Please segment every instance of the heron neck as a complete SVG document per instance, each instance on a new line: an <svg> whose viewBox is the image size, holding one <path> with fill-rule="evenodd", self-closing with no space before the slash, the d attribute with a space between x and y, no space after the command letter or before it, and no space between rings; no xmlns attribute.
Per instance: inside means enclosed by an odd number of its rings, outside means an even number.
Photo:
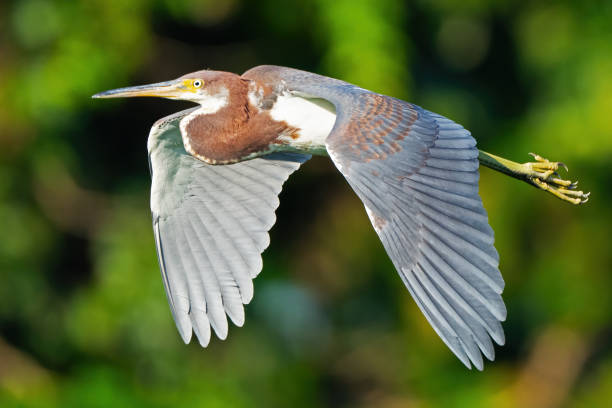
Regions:
<svg viewBox="0 0 612 408"><path fill-rule="evenodd" d="M283 121L277 121L272 118L268 111L254 104L253 98L249 98L249 81L244 80L230 88L226 104L219 106L214 112L210 112L208 106L196 110L181 120L180 126L185 150L193 156L210 164L226 164L233 163L268 153L274 150L274 145L279 136L292 133L296 130Z"/></svg>

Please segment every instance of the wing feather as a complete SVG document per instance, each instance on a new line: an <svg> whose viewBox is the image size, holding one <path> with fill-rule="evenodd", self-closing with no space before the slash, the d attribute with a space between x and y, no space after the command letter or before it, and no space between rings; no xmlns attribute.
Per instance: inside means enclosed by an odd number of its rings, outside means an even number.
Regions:
<svg viewBox="0 0 612 408"><path fill-rule="evenodd" d="M243 304L249 303L253 296L253 279L262 269L261 253L269 244L268 231L275 223L275 211L279 204L278 195L286 178L311 156L291 153L275 154L230 165L216 166L206 164L187 154L183 148L177 122L191 111L185 111L158 122L152 129L148 142L152 177L151 203L155 239L163 282L173 316L182 339L188 344L193 330L203 348L209 344L212 328L219 339L225 339L228 332L227 315L237 327L243 325L245 320Z"/></svg>
<svg viewBox="0 0 612 408"><path fill-rule="evenodd" d="M164 254L173 252L176 253L177 249L173 248L174 242L170 241L162 244L160 238L162 234L162 228L167 229L168 225L161 226L158 219L154 219L154 233L156 244L156 249L159 256L159 260L162 277L167 296L169 301L171 310L180 335L184 342L187 343L191 340L192 330L191 320L189 316L190 308L188 290L187 285L185 280L179 279L169 280L167 276L184 274L183 270L182 261L176 262L171 265L167 262ZM167 269L173 269L172 273Z"/></svg>

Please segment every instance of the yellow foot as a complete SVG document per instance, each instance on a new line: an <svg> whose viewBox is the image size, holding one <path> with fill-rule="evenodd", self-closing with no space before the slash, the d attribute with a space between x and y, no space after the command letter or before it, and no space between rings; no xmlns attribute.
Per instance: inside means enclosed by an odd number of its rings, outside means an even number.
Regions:
<svg viewBox="0 0 612 408"><path fill-rule="evenodd" d="M522 164L527 182L543 190L548 192L565 201L575 204L582 204L587 202L590 193L585 193L576 189L578 182L572 182L561 178L557 171L561 167L568 171L567 167L564 163L558 162L552 162L534 153L529 154L534 158L535 162L531 162Z"/></svg>

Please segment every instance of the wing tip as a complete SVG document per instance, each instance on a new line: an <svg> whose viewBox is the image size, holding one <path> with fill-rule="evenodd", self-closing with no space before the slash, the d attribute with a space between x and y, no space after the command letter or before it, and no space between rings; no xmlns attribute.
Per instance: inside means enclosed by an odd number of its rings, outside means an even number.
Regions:
<svg viewBox="0 0 612 408"><path fill-rule="evenodd" d="M234 325L238 327L242 327L244 325L245 319L245 315L243 307L241 303L240 306L234 309L230 308L225 309L228 316Z"/></svg>
<svg viewBox="0 0 612 408"><path fill-rule="evenodd" d="M179 334L182 340L185 344L189 344L191 341L192 336L193 332L191 326L188 330L179 328Z"/></svg>
<svg viewBox="0 0 612 408"><path fill-rule="evenodd" d="M208 333L208 336L203 336L197 335L198 341L201 347L203 348L207 348L207 347L210 343L210 333Z"/></svg>
<svg viewBox="0 0 612 408"><path fill-rule="evenodd" d="M501 346L505 345L505 334L503 330L504 329L502 329L498 331L490 334L492 338L495 342L497 345Z"/></svg>
<svg viewBox="0 0 612 408"><path fill-rule="evenodd" d="M221 340L226 340L226 339L228 335L228 325L225 313L223 313L223 318L215 319L210 319L210 322L213 329L217 337Z"/></svg>
<svg viewBox="0 0 612 408"><path fill-rule="evenodd" d="M254 287L252 281L252 279L249 279L249 281L245 286L241 286L240 288L240 292L241 300L244 305L249 304L253 298L254 294Z"/></svg>

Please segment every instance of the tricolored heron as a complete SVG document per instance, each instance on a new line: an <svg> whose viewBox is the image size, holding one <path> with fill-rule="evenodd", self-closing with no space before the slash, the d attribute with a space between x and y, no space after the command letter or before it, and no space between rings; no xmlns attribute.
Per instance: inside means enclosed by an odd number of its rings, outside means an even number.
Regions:
<svg viewBox="0 0 612 408"><path fill-rule="evenodd" d="M225 340L228 330L226 315L239 327L244 323L243 304L249 303L253 295L253 280L263 268L261 254L269 243L268 230L274 225L279 192L285 179L313 155L329 156L362 201L372 224L406 287L438 335L467 367L483 368L482 354L494 360L493 340L501 346L505 341L501 323L507 316L501 294L504 287L492 230L478 193L479 163L528 182L573 204L585 203L589 195L575 189L577 184L561 179L556 171L562 163L548 161L536 155L533 163L519 164L478 150L474 138L460 124L410 103L366 90L339 80L285 67L258 66L241 75L207 70L191 73L170 81L97 93L94 98L150 96L191 101L200 105L156 121L149 134L148 148L152 178L151 203L155 240L163 281L173 316L182 339L188 344L194 331L202 347L210 343L211 325L218 337Z"/></svg>

